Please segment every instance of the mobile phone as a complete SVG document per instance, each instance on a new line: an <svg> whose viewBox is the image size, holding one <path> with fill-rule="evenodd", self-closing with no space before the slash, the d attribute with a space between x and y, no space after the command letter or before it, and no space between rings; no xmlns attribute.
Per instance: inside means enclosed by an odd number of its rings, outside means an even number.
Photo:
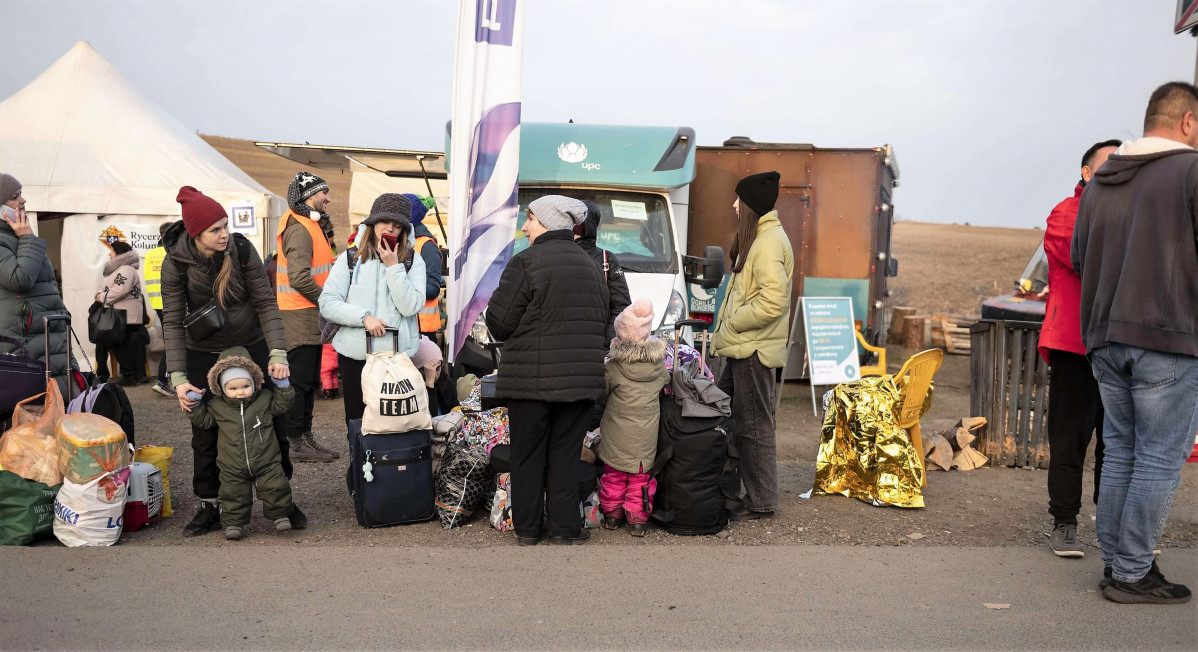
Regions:
<svg viewBox="0 0 1198 652"><path fill-rule="evenodd" d="M0 205L0 213L6 221L13 221L17 218L17 214L16 210L6 205Z"/></svg>
<svg viewBox="0 0 1198 652"><path fill-rule="evenodd" d="M393 234L383 234L381 237L387 248L394 251L398 249L398 236Z"/></svg>

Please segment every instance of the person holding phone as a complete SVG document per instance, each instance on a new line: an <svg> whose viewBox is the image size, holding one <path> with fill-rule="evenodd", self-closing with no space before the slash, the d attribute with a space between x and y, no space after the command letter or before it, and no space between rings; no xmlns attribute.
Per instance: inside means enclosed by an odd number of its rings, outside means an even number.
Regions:
<svg viewBox="0 0 1198 652"><path fill-rule="evenodd" d="M161 276L167 368L182 410L188 413L208 387L208 375L223 351L240 345L246 348L255 364L275 380L287 379L290 374L286 352L286 339L276 300L258 254L245 236L229 233L227 212L220 204L193 187L184 186L177 197L183 219L169 227L161 240L168 253L162 263ZM216 460L218 435L216 428L204 429L192 424L193 490L201 505L184 532L185 536L203 535L220 525L219 507L220 473ZM187 318L212 308L215 303L224 324L212 333L186 327ZM283 471L289 479L293 473L283 419L277 416L274 431L279 443ZM290 519L296 530L306 526L306 517L296 508Z"/></svg>
<svg viewBox="0 0 1198 652"><path fill-rule="evenodd" d="M58 381L60 391L67 397L67 377L77 366L73 359L68 362L66 354L68 333L63 324L51 325L50 352L46 352L44 315L63 315L68 313L59 291L51 263L46 253L48 242L34 234L25 209L21 183L11 175L0 173L0 212L4 218L0 222L0 334L12 340L0 340L0 353L19 353L22 344L32 358L49 361L53 378Z"/></svg>
<svg viewBox="0 0 1198 652"><path fill-rule="evenodd" d="M410 222L411 202L401 194L386 193L376 199L368 216L360 225L355 241L356 245L338 256L325 282L319 301L320 314L328 321L340 327L331 341L337 352L342 376L342 394L347 422L361 418L364 411L361 377L367 355L367 338L372 338L373 351L393 350L394 339L385 329L392 328L398 331L398 350L413 358L421 342L417 316L425 301L425 264L421 256L413 256L415 239Z"/></svg>

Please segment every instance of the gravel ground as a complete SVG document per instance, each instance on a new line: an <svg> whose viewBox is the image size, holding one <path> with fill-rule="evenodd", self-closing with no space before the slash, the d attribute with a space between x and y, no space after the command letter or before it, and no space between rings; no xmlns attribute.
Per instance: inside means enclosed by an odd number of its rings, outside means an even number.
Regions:
<svg viewBox="0 0 1198 652"><path fill-rule="evenodd" d="M593 533L591 545L627 544L657 546L796 544L880 546L903 545L1043 546L1052 523L1047 512L1046 471L1002 468L930 473L924 509L877 508L842 496L798 497L811 487L820 425L812 410L808 386L791 382L785 388L778 429L781 505L774 519L732 524L721 536L675 537L653 527L644 539L635 539L624 531ZM129 390L137 412L138 443L175 447L170 484L175 514L135 533L124 534L121 545L180 546L264 545L288 540L299 546L427 546L482 547L514 545L514 536L492 530L480 509L465 527L444 531L437 521L393 528L363 529L356 524L344 481L346 447L341 402L317 400L314 429L323 442L343 452L343 459L330 464L299 464L292 482L295 498L311 519L309 529L276 535L257 506L245 540L237 543L226 542L218 532L185 540L181 532L197 506L190 489L191 455L188 423L173 400L158 396L144 386ZM948 355L938 376L935 404L922 421L925 433L936 432L968 414L969 357ZM1185 471L1162 544L1165 548L1198 546L1197 464L1189 464ZM1079 536L1088 544L1095 545L1091 504L1084 505ZM906 353L898 348L890 352L891 361L902 362Z"/></svg>

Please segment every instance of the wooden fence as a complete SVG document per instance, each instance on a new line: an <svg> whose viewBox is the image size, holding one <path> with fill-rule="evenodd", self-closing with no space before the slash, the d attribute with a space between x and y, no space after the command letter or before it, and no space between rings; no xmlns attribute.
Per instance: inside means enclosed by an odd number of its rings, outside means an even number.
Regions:
<svg viewBox="0 0 1198 652"><path fill-rule="evenodd" d="M1049 375L1048 365L1039 357L1037 347L1041 324L1037 322L983 320L971 326L971 415L985 417L987 422L974 445L989 458L991 466L1047 468L1049 457L1047 426L1047 395Z"/></svg>

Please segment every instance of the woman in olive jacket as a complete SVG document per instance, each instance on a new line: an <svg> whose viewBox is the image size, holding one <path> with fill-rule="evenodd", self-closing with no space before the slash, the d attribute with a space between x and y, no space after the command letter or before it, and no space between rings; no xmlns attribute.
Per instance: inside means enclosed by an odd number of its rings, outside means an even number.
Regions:
<svg viewBox="0 0 1198 652"><path fill-rule="evenodd" d="M579 508L578 464L593 405L605 392L604 349L608 315L607 286L600 270L573 240L572 227L585 219L587 209L579 200L549 194L530 203L524 229L530 247L511 257L487 306L486 323L491 335L503 343L495 395L505 401L509 414L512 461L513 507L514 527L521 545L536 545L542 533L542 516L547 503L549 543L572 544L586 540Z"/></svg>
<svg viewBox="0 0 1198 652"><path fill-rule="evenodd" d="M161 275L167 367L182 410L189 413L195 402L193 396L207 389L207 375L223 350L244 345L254 362L274 379L288 378L285 335L277 303L259 256L245 236L229 233L227 215L223 207L191 186L181 187L177 199L182 207L182 222L171 226L162 237L166 252ZM202 503L196 515L185 529L185 536L201 535L219 526L218 494L220 484L217 464L217 429L200 429L192 424L193 490ZM224 317L224 327L199 342L183 327L187 315L204 307L215 299ZM289 479L292 471L283 419L276 418L274 428L281 449L283 470ZM306 519L297 509L292 517L293 528L306 526Z"/></svg>
<svg viewBox="0 0 1198 652"><path fill-rule="evenodd" d="M727 359L717 385L732 398L733 428L732 439L738 453L740 474L745 490L745 501L731 516L735 521L771 517L779 502L777 474L774 403L775 387L775 369L782 367L786 359L794 260L791 245L774 209L778 197L780 176L776 171L747 176L737 184L733 210L738 214L738 226L731 252L733 274L719 315L713 341L713 353Z"/></svg>

